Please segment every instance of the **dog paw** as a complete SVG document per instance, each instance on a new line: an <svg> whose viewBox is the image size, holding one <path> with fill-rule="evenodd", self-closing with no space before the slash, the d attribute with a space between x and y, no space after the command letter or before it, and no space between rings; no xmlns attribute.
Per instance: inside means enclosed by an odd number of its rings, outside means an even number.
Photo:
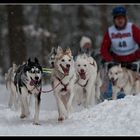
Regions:
<svg viewBox="0 0 140 140"><path fill-rule="evenodd" d="M20 116L21 120L22 119L26 117L26 115L22 114Z"/></svg>
<svg viewBox="0 0 140 140"><path fill-rule="evenodd" d="M62 122L64 119L64 117L59 117L58 120L60 122Z"/></svg>
<svg viewBox="0 0 140 140"><path fill-rule="evenodd" d="M41 125L41 124L37 122L33 122L33 125Z"/></svg>

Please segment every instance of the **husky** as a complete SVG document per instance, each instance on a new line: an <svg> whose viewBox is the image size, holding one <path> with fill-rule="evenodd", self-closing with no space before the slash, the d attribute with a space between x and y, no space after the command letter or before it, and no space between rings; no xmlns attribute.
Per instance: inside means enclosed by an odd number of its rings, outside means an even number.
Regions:
<svg viewBox="0 0 140 140"><path fill-rule="evenodd" d="M54 68L52 75L52 86L54 90L54 94L56 99L58 110L59 115L58 120L58 121L62 121L67 118L72 111L72 104L74 96L74 86L75 78L76 78L74 66L74 62L71 50L72 49L68 48L64 50L60 47L57 48L57 53L55 57Z"/></svg>
<svg viewBox="0 0 140 140"><path fill-rule="evenodd" d="M14 83L16 87L16 89L20 96L21 106L21 113L20 118L24 118L28 116L30 114L29 111L29 99L30 95L34 95L35 99L35 111L34 120L34 124L38 125L39 123L39 115L40 105L41 97L40 99L41 94L42 84L42 68L37 58L34 59L34 61L31 61L30 57L27 62L19 67L17 70L14 80Z"/></svg>
<svg viewBox="0 0 140 140"><path fill-rule="evenodd" d="M53 68L54 68L54 64L55 58L57 51L58 50L54 47L52 47L51 52L48 56L49 60L50 67Z"/></svg>
<svg viewBox="0 0 140 140"><path fill-rule="evenodd" d="M140 75L138 73L124 67L121 67L121 64L117 65L116 65L110 68L108 72L108 76L110 81L111 81L112 85L112 91L113 89L112 98L113 100L117 99L118 94L121 90L122 91L126 94L124 95L134 95L140 93Z"/></svg>
<svg viewBox="0 0 140 140"><path fill-rule="evenodd" d="M18 108L18 96L16 90L16 88L14 82L14 78L18 67L14 62L12 66L12 67L9 68L7 73L5 73L5 77L6 87L10 92L10 96L8 104L9 108L15 107L13 108L17 110Z"/></svg>
<svg viewBox="0 0 140 140"><path fill-rule="evenodd" d="M84 53L85 54L82 54L78 55L75 63L76 75L77 79L75 84L76 84L77 91L79 102L78 104L82 104L87 108L92 105L95 105L96 103L96 98L99 98L100 96L100 88L99 90L100 84L99 86L96 84L99 84L99 80L96 79L100 77L98 76L97 75L97 64L95 60L90 56L86 56L88 55Z"/></svg>

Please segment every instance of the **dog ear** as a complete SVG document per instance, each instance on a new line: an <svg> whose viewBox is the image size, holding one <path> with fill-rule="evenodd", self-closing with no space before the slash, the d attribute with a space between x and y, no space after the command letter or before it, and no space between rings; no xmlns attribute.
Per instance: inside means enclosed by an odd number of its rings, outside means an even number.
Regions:
<svg viewBox="0 0 140 140"><path fill-rule="evenodd" d="M17 66L14 62L13 64L13 69L16 69L17 67Z"/></svg>
<svg viewBox="0 0 140 140"><path fill-rule="evenodd" d="M56 48L54 47L52 47L51 52L52 53L56 55L57 51L56 53Z"/></svg>
<svg viewBox="0 0 140 140"><path fill-rule="evenodd" d="M119 66L120 69L121 67L121 63L117 66Z"/></svg>
<svg viewBox="0 0 140 140"><path fill-rule="evenodd" d="M30 63L31 62L31 58L29 58L27 63Z"/></svg>
<svg viewBox="0 0 140 140"><path fill-rule="evenodd" d="M83 56L84 59L87 59L88 58L86 53L84 53Z"/></svg>
<svg viewBox="0 0 140 140"><path fill-rule="evenodd" d="M34 59L35 63L39 64L39 60L35 57Z"/></svg>
<svg viewBox="0 0 140 140"><path fill-rule="evenodd" d="M56 55L57 54L56 49L54 46L52 49L52 53Z"/></svg>
<svg viewBox="0 0 140 140"><path fill-rule="evenodd" d="M57 51L58 54L63 53L63 51L62 47L58 46Z"/></svg>
<svg viewBox="0 0 140 140"><path fill-rule="evenodd" d="M67 54L72 55L72 52L70 48L67 48L66 51Z"/></svg>

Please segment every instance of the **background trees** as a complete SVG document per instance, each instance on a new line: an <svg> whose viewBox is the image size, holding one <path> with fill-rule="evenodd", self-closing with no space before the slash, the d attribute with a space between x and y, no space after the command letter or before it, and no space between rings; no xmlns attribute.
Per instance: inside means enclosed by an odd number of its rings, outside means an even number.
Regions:
<svg viewBox="0 0 140 140"><path fill-rule="evenodd" d="M60 5L62 4L36 5L27 4L25 5L0 5L0 63L0 67L2 70L3 75L12 64L14 62L20 65L24 61L29 57L35 57L35 56L39 58L43 66L48 66L48 58L47 58L52 46L57 47L59 44L63 47L67 47L69 46L72 50L74 55L76 55L79 48L79 42L82 36L85 35L89 36L92 39L94 52L95 51L100 48L101 43L104 31L106 30L108 26L112 24L112 18L111 14L112 8L116 5L99 5L95 4L91 5L82 5L84 4L78 5ZM138 26L140 27L140 17L138 13L140 12L140 5L124 5L128 10L128 18Z"/></svg>

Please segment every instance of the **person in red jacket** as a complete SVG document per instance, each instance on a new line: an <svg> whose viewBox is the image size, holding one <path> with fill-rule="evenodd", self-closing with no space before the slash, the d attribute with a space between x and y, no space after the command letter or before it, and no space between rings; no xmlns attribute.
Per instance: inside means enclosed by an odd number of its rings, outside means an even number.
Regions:
<svg viewBox="0 0 140 140"><path fill-rule="evenodd" d="M122 63L130 63L136 61L140 59L140 30L134 23L128 22L127 16L127 12L125 8L121 6L116 6L112 11L114 25L110 26L106 32L104 36L103 41L101 45L101 49L100 51L102 58L105 62L108 62L112 61Z"/></svg>
<svg viewBox="0 0 140 140"><path fill-rule="evenodd" d="M112 87L111 83L108 78L107 80L106 74L107 75L106 73L111 66L116 64L121 63L122 66L138 72L140 72L140 65L139 61L140 57L140 30L134 23L128 22L127 13L126 9L125 8L121 6L116 6L112 11L113 18L113 22L114 24L108 28L108 29L105 33L104 38L103 36L103 41L101 45L100 53L102 57L104 63L103 68L105 65L105 76L103 86L104 87L103 92L103 98L105 99L107 98L108 99L112 97ZM123 91L120 91L121 94L119 95L122 95L117 97L119 98L123 98L125 95L126 94L121 92Z"/></svg>

